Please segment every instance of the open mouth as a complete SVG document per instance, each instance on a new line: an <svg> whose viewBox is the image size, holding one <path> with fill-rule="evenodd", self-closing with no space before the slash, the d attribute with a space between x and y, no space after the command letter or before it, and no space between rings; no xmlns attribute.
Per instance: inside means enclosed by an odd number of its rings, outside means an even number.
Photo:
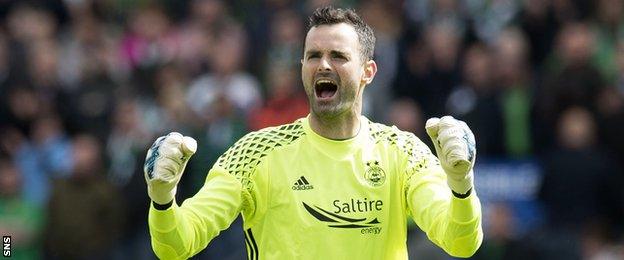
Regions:
<svg viewBox="0 0 624 260"><path fill-rule="evenodd" d="M336 82L330 79L320 79L315 82L315 92L317 97L323 99L330 98L334 96L337 91L337 86Z"/></svg>

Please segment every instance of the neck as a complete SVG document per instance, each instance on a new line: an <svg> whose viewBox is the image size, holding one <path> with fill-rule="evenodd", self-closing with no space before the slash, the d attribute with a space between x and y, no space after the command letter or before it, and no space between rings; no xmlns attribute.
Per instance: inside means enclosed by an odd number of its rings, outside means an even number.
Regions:
<svg viewBox="0 0 624 260"><path fill-rule="evenodd" d="M319 135L329 139L336 140L343 140L351 138L357 135L360 129L360 118L359 114L355 114L349 113L349 115L339 116L332 118L327 118L319 116L312 112L310 115L309 120L311 129Z"/></svg>

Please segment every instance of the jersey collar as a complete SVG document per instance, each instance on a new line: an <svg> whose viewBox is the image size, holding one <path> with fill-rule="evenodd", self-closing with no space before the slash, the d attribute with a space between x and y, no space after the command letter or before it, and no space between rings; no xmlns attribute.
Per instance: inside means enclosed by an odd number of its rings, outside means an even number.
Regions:
<svg viewBox="0 0 624 260"><path fill-rule="evenodd" d="M351 138L343 140L336 140L325 138L317 133L310 127L309 120L309 115L303 119L303 126L306 134L306 138L315 149L329 157L336 159L344 159L358 152L358 148L362 148L366 141L368 141L369 131L369 120L364 116L360 116L360 129L357 134L357 135Z"/></svg>

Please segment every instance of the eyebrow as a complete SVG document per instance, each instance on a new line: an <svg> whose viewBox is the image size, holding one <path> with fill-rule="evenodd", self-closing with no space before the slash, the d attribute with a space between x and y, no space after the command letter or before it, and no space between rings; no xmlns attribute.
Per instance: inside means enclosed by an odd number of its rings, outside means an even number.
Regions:
<svg viewBox="0 0 624 260"><path fill-rule="evenodd" d="M307 57L314 54L318 54L321 52L317 50L308 50L310 51L306 51L304 56Z"/></svg>
<svg viewBox="0 0 624 260"><path fill-rule="evenodd" d="M346 52L341 51L337 50L333 50L330 52L333 56L338 55L348 58L351 56Z"/></svg>
<svg viewBox="0 0 624 260"><path fill-rule="evenodd" d="M348 58L351 56L346 52L338 50L333 50L329 52L331 53L330 54L334 56L337 55L343 56ZM305 55L306 57L314 54L319 54L322 52L318 50L309 50L305 52Z"/></svg>

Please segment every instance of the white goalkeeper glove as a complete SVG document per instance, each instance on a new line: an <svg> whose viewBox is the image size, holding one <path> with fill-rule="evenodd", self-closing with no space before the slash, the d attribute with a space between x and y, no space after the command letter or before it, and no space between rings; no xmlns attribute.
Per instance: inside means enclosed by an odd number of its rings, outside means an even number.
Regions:
<svg viewBox="0 0 624 260"><path fill-rule="evenodd" d="M472 169L474 165L476 155L475 140L473 133L463 121L457 120L450 116L445 116L441 118L430 118L426 123L426 130L433 142L437 155L442 167L447 175L447 183L451 190L458 194L465 195L473 188L473 173Z"/></svg>
<svg viewBox="0 0 624 260"><path fill-rule="evenodd" d="M145 178L148 186L148 194L152 201L161 205L165 205L173 201L179 181L189 159L196 152L197 146L197 142L192 138L187 136L183 136L175 131L165 136L162 136L157 139L148 151L145 162L144 167Z"/></svg>

